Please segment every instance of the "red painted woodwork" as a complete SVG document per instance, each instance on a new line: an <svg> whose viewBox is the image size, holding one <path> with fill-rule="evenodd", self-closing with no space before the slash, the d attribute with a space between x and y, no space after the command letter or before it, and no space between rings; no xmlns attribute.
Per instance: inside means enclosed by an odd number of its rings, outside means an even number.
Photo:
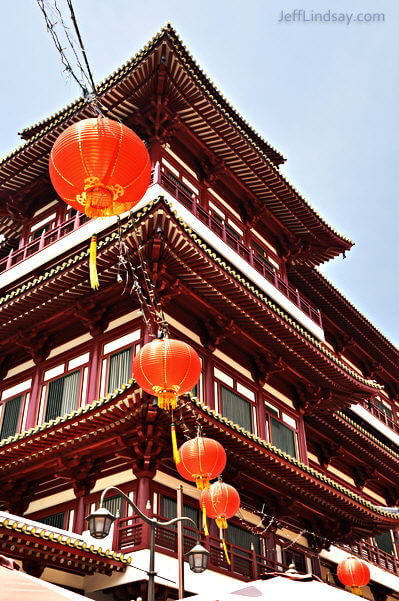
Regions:
<svg viewBox="0 0 399 601"><path fill-rule="evenodd" d="M311 305L303 295L293 286L279 277L275 271L257 257L253 250L240 241L226 229L225 225L210 215L208 211L201 207L194 195L190 195L179 187L177 183L164 173L161 173L161 185L169 192L186 208L191 212L214 233L224 242L239 254L241 258L247 262L278 290L299 308L318 325L322 328L322 323L320 310Z"/></svg>
<svg viewBox="0 0 399 601"><path fill-rule="evenodd" d="M50 177L56 191L66 203L91 217L102 217L120 214L132 208L143 196L149 185L151 168L149 154L144 144L134 132L119 122L107 118L100 117L78 121L66 129L57 139L51 151L49 165Z"/></svg>
<svg viewBox="0 0 399 601"><path fill-rule="evenodd" d="M370 580L370 571L366 563L360 559L352 556L347 558L338 564L337 569L337 575L339 579L345 586L358 587L366 586Z"/></svg>
<svg viewBox="0 0 399 601"><path fill-rule="evenodd" d="M175 408L177 396L190 391L199 380L201 372L201 362L195 350L185 342L168 338L154 340L140 349L133 361L133 371L134 377L141 388L150 394L155 394L158 398L158 405L162 408L169 409L169 407Z"/></svg>
<svg viewBox="0 0 399 601"><path fill-rule="evenodd" d="M221 481L219 481L212 484L209 489L204 489L201 494L199 502L201 510L205 507L207 517L213 518L219 527L223 529L227 528L227 520L236 514L240 507L240 498L236 489L232 486Z"/></svg>
<svg viewBox="0 0 399 601"><path fill-rule="evenodd" d="M222 445L215 440L208 438L197 436L196 438L186 441L179 449L179 455L180 463L176 464L177 469L181 476L187 480L194 482L195 480L197 487L201 490L204 488L209 488L210 484L209 480L214 479L220 475L226 466L226 454Z"/></svg>

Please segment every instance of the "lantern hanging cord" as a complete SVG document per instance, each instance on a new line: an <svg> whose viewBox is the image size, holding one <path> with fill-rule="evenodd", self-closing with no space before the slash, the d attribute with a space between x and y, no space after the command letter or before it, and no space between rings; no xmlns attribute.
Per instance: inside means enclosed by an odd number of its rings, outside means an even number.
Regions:
<svg viewBox="0 0 399 601"><path fill-rule="evenodd" d="M70 30L63 17L62 12L56 0L54 0L54 8L46 0L36 0L44 16L48 32L51 34L56 48L59 53L66 72L73 77L73 78L80 87L87 102L92 103L96 114L103 116L103 107L98 97L95 84L83 41L80 32L72 3L72 0L66 0L74 30L76 34L77 40L71 35ZM66 49L63 45L57 33L56 27L59 23L61 25L65 38L73 54L77 66L80 72L80 77L75 72L73 66L66 53ZM78 46L85 66L83 66L79 57L79 53L75 46Z"/></svg>
<svg viewBox="0 0 399 601"><path fill-rule="evenodd" d="M133 224L133 236L135 244L135 248L139 262L139 266L143 277L142 278L145 296L147 297L147 309L154 324L158 332L152 332L150 329L150 334L153 336L169 337L168 325L160 302L156 290L153 280L150 276L150 272L147 260L143 251L144 247L144 242L138 227L138 222L133 212L132 211L130 217Z"/></svg>

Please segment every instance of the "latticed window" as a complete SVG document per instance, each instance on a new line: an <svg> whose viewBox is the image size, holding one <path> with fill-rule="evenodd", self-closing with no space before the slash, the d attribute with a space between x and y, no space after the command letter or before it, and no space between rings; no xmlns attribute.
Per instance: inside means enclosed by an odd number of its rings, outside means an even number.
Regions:
<svg viewBox="0 0 399 601"><path fill-rule="evenodd" d="M229 523L228 527L225 534L227 541L243 550L252 551L252 546L256 554L261 554L260 538L256 535L249 531L241 527ZM239 549L235 551L239 553Z"/></svg>
<svg viewBox="0 0 399 601"><path fill-rule="evenodd" d="M104 501L104 507L111 513L116 517L123 517L123 497L118 494L108 497Z"/></svg>
<svg viewBox="0 0 399 601"><path fill-rule="evenodd" d="M56 379L49 383L45 417L45 422L71 412L76 409L77 405L79 392L80 370L79 370Z"/></svg>
<svg viewBox="0 0 399 601"><path fill-rule="evenodd" d="M381 402L377 399L375 399L375 404L378 409L383 412L390 418L392 418L392 411Z"/></svg>
<svg viewBox="0 0 399 601"><path fill-rule="evenodd" d="M14 436L18 431L22 402L22 395L20 395L8 400L4 403L1 424L0 439L5 439L11 436Z"/></svg>
<svg viewBox="0 0 399 601"><path fill-rule="evenodd" d="M293 457L297 456L296 455L295 433L292 429L272 416L271 416L270 420L271 428L271 434L272 444L278 448L284 451Z"/></svg>
<svg viewBox="0 0 399 601"><path fill-rule="evenodd" d="M252 415L252 404L233 391L222 385L221 386L220 392L221 394L221 404L222 414L230 419L235 423L243 427L247 430L251 432L253 431Z"/></svg>
<svg viewBox="0 0 399 601"><path fill-rule="evenodd" d="M394 550L391 532L389 531L390 532L383 533L379 535L374 537L375 542L377 547L381 550L387 553L394 555Z"/></svg>
<svg viewBox="0 0 399 601"><path fill-rule="evenodd" d="M56 528L63 529L65 528L65 524L66 512L60 512L35 520L46 525Z"/></svg>
<svg viewBox="0 0 399 601"><path fill-rule="evenodd" d="M269 441L275 446L293 457L297 457L297 420L269 402L265 402L265 407L267 414L267 422L269 433Z"/></svg>
<svg viewBox="0 0 399 601"><path fill-rule="evenodd" d="M131 376L131 356L132 350L131 348L127 348L110 356L109 361L108 376L107 393L111 393L115 390L120 388L122 384L127 384L129 379Z"/></svg>
<svg viewBox="0 0 399 601"><path fill-rule="evenodd" d="M177 502L175 499L162 495L162 516L167 520L173 519L177 517ZM183 515L192 519L197 526L199 526L199 510L185 503L183 505ZM188 521L185 526L191 528L193 527ZM175 528L176 524L170 527Z"/></svg>

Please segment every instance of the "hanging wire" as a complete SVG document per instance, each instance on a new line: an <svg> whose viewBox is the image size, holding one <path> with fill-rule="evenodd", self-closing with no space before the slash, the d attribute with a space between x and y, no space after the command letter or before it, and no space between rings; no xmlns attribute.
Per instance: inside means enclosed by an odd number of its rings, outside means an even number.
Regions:
<svg viewBox="0 0 399 601"><path fill-rule="evenodd" d="M80 87L87 102L92 105L96 115L103 115L103 107L98 97L94 80L83 41L80 32L72 3L72 0L66 0L75 34L77 39L73 36L57 0L54 0L54 8L48 1L42 0L36 0L44 16L47 28L53 39L55 46L59 53L66 72L68 76L72 76ZM56 28L58 26L67 45L64 47ZM73 62L67 56L66 52L68 45L74 58ZM75 69L79 72L79 76L75 71L72 63L76 64Z"/></svg>
<svg viewBox="0 0 399 601"><path fill-rule="evenodd" d="M48 3L43 0L36 0L42 12L47 26L47 30L51 35L56 48L60 55L62 63L65 67L64 71L66 71L69 75L73 77L82 90L85 97L87 97L89 93L87 86L84 83L76 74L65 52L66 48L63 47L56 31L57 21L51 20L47 12L52 10ZM79 69L84 73L83 67L81 65L79 60L77 59L79 65ZM63 26L65 30L65 25L63 25Z"/></svg>

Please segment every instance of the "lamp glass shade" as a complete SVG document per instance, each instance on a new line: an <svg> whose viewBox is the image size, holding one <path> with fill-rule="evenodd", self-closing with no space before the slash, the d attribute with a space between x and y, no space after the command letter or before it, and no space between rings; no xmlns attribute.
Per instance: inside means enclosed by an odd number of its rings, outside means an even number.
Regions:
<svg viewBox="0 0 399 601"><path fill-rule="evenodd" d="M204 572L207 568L209 555L209 551L199 544L196 544L191 550L187 552L189 566L191 571L195 573L200 573Z"/></svg>
<svg viewBox="0 0 399 601"><path fill-rule="evenodd" d="M99 508L85 518L88 522L88 526L90 534L93 538L99 539L103 539L109 534L112 523L115 521L116 517L105 508Z"/></svg>

